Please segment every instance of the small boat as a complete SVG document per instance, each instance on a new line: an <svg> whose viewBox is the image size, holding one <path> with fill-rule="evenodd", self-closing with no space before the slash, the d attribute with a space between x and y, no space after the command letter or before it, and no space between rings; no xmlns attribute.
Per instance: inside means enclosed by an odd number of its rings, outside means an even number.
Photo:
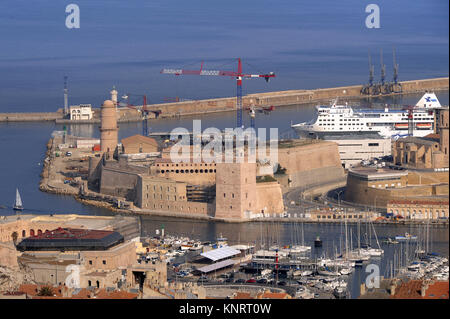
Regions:
<svg viewBox="0 0 450 319"><path fill-rule="evenodd" d="M340 274L343 275L348 275L353 272L353 268L344 268L340 270Z"/></svg>
<svg viewBox="0 0 450 319"><path fill-rule="evenodd" d="M347 292L345 288L339 286L334 289L333 294L336 298L337 299L345 299L347 296Z"/></svg>
<svg viewBox="0 0 450 319"><path fill-rule="evenodd" d="M383 241L383 243L388 244L396 244L400 243L398 241L391 238L387 238L387 239Z"/></svg>
<svg viewBox="0 0 450 319"><path fill-rule="evenodd" d="M319 236L317 236L314 242L314 247L322 247L322 241Z"/></svg>
<svg viewBox="0 0 450 319"><path fill-rule="evenodd" d="M16 196L15 201L13 207L13 209L17 211L21 211L23 210L23 206L20 194L17 188L16 189Z"/></svg>
<svg viewBox="0 0 450 319"><path fill-rule="evenodd" d="M404 233L406 234L404 236L398 235L400 236L395 236L395 239L399 241L410 240L417 240L417 236L414 236L408 233Z"/></svg>

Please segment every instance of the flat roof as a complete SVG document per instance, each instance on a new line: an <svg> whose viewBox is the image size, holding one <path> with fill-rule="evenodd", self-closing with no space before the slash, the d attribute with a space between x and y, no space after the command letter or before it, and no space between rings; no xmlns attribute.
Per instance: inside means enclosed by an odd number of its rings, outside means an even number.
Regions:
<svg viewBox="0 0 450 319"><path fill-rule="evenodd" d="M241 253L240 251L231 247L227 246L219 248L202 253L201 252L201 256L202 256L209 259L213 261L216 261L234 256L235 256Z"/></svg>
<svg viewBox="0 0 450 319"><path fill-rule="evenodd" d="M208 273L212 271L227 267L235 264L237 262L231 259L227 259L229 260L225 260L215 263L214 264L205 266L198 269L197 270L203 273Z"/></svg>
<svg viewBox="0 0 450 319"><path fill-rule="evenodd" d="M124 237L117 232L113 231L83 229L65 228L60 227L51 231L47 231L43 233L25 238L17 246L18 251L45 251L62 250L67 251L90 250L105 250L124 242Z"/></svg>
<svg viewBox="0 0 450 319"><path fill-rule="evenodd" d="M364 178L369 180L372 179L380 179L397 178L399 177L408 175L408 171L406 170L394 170L387 168L380 168L380 169L365 167L359 167L357 168L349 169L349 174Z"/></svg>

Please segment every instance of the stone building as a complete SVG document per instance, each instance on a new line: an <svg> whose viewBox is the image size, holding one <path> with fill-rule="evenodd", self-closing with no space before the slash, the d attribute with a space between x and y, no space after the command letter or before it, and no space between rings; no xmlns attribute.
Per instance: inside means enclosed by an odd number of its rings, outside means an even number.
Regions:
<svg viewBox="0 0 450 319"><path fill-rule="evenodd" d="M174 181L174 180L145 175L139 175L137 187L136 206L143 208L159 208L161 203L172 202L187 202L186 193L186 183Z"/></svg>
<svg viewBox="0 0 450 319"><path fill-rule="evenodd" d="M124 242L123 237L119 233L111 231L88 230L84 229L58 228L44 233L40 235L26 238L18 244L18 248L24 252L18 257L18 262L32 273L36 283L43 284L60 285L64 284L69 275L74 280L73 284L83 287L93 286L99 288L118 287L119 283L124 281L124 270L134 265L137 261L135 243L130 241Z"/></svg>
<svg viewBox="0 0 450 319"><path fill-rule="evenodd" d="M432 137L426 137L422 138L414 137L406 137L395 141L393 152L394 163L397 165L405 165L408 167L423 169L439 168L444 167L444 153L441 152L440 148L439 139Z"/></svg>
<svg viewBox="0 0 450 319"><path fill-rule="evenodd" d="M448 200L439 200L437 199L421 200L394 199L396 200L390 200L387 205L387 212L395 216L401 216L408 219L440 219L449 217L449 204Z"/></svg>
<svg viewBox="0 0 450 319"><path fill-rule="evenodd" d="M424 137L408 137L397 140L393 146L393 153L394 163L398 165L405 165L412 168L424 169L449 168L449 108L443 108L441 109L436 109L436 127L435 134L430 134Z"/></svg>
<svg viewBox="0 0 450 319"><path fill-rule="evenodd" d="M437 126L437 133L439 134L439 138L440 150L444 153L443 166L445 167L449 167L449 107L440 109L436 110Z"/></svg>
<svg viewBox="0 0 450 319"><path fill-rule="evenodd" d="M156 140L152 138L141 135L134 135L129 137L128 137L121 140L122 148L122 152L125 154L150 153L158 152L158 144Z"/></svg>
<svg viewBox="0 0 450 319"><path fill-rule="evenodd" d="M203 162L197 163L192 162L187 162L176 163L167 158L157 158L150 167L150 174L159 177L172 179L176 181L185 182L194 185L211 185L215 184L216 176L216 163L207 163Z"/></svg>

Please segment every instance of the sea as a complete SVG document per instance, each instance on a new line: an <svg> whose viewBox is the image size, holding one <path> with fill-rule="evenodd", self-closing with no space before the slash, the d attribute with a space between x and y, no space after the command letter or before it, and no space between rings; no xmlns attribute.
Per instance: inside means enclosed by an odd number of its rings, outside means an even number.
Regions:
<svg viewBox="0 0 450 319"><path fill-rule="evenodd" d="M178 98L188 100L233 96L237 93L234 79L226 77L173 76L159 74L162 67L198 69L204 60L204 69L237 70L236 57L242 58L245 73L275 72L276 78L267 83L261 79L245 80L243 86L244 94L282 90L323 88L367 83L369 51L375 69L375 82L380 78L380 50L386 65L386 80L392 80L393 49L399 66L399 81L448 76L449 58L448 1L402 0L376 2L380 8L380 29L368 29L365 25L367 3L357 0L340 1L252 1L192 1L96 0L51 1L4 0L0 5L0 112L52 112L63 106L63 77L68 76L69 104L89 103L98 108L114 85L121 95L148 95L150 103L160 103ZM0 215L12 215L16 187L20 192L27 214L61 214L112 215L108 210L79 203L70 196L42 193L38 188L47 142L52 132L64 128L52 122L33 123L0 123ZM288 222L272 224L248 223L237 225L217 222L146 216L141 218L143 236L152 236L162 225L167 233L192 237L204 240L213 240L219 236L227 237L231 243L254 243L272 239L276 229L278 245L291 245L298 226ZM280 136L290 136L290 124L310 120L314 114L314 105L280 107L268 115L257 113L256 128L278 128ZM236 119L234 112L177 118L148 120L150 131L169 131L177 127L192 128L193 119L202 119L202 129L234 127ZM326 224L303 224L305 244L312 245L317 235L325 242L323 248L314 254L331 255L339 244L343 226ZM362 107L374 107L387 104L396 107L415 104L420 98L420 93L358 101ZM432 228L430 250L448 256L449 228ZM421 229L390 225L375 226L379 240L408 232L415 234ZM406 247L382 245L386 255L378 261L382 275L387 275L393 257ZM80 29L67 29L65 7L71 3L78 4L80 11ZM98 125L66 125L70 134L99 137ZM142 122L120 124L119 138L142 133ZM359 296L359 286L367 275L364 268L356 271L351 279L351 297ZM441 104L449 105L449 90L436 92ZM243 122L250 123L247 115Z"/></svg>

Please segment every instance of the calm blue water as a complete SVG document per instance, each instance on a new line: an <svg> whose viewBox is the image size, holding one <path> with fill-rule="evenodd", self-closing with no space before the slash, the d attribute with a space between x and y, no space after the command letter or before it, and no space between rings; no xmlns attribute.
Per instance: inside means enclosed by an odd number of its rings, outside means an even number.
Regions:
<svg viewBox="0 0 450 319"><path fill-rule="evenodd" d="M275 72L278 77L268 84L260 79L245 81L244 93L280 90L325 87L363 83L367 81L367 53L371 51L377 81L379 77L380 48L383 50L388 80L392 78L392 48L396 47L401 80L448 76L448 49L449 39L448 16L449 2L440 0L393 1L383 0L376 1L381 11L381 29L369 29L365 28L365 6L371 2L356 0L339 1L253 0L244 1L162 0L65 0L61 1L47 0L2 0L0 6L0 112L25 111L54 111L63 104L63 75L69 76L70 104L91 103L97 106L107 97L112 86L116 85L120 94L127 92L149 95L151 102L161 102L164 98L177 96L188 99L228 96L235 95L235 81L226 77L205 78L196 76L178 77L158 74L162 67L200 68L200 61L205 60L205 68L235 69L234 57L244 58L244 72ZM81 29L70 29L65 28L65 7L70 3L79 4L81 16Z"/></svg>
<svg viewBox="0 0 450 319"><path fill-rule="evenodd" d="M392 76L392 47L396 48L401 80L448 76L448 9L449 1L403 0L375 2L381 7L381 28L368 30L364 25L366 3L358 0L337 1L276 1L258 0L238 1L172 0L168 1L120 0L29 1L23 0L2 0L0 6L0 112L29 111L53 111L63 105L63 75L69 75L69 104L91 103L96 107L109 96L109 90L116 84L120 94L127 92L149 95L151 102L162 102L166 96L194 99L235 95L235 81L227 78L174 77L158 74L162 67L198 68L201 60L205 60L205 68L235 70L234 57L241 57L245 61L244 72L275 72L278 77L268 84L261 80L244 81L244 93L337 86L363 83L367 81L367 54L370 49L375 67L375 79L379 79L379 50L383 49L388 81ZM11 208L17 186L20 190L27 213L45 214L52 213L111 214L105 210L80 204L71 197L42 193L38 188L46 144L53 130L61 130L62 126L51 123L0 123L0 215L14 214ZM257 223L238 225L157 217L143 217L143 232L150 235L163 223L168 233L181 234L211 240L222 234L233 242L256 243L261 237L261 226ZM313 106L292 106L278 109L269 116L257 115L256 127L278 127L280 132L288 130L291 121L297 122L309 120L314 112ZM179 126L190 128L194 118L203 119L202 127L234 127L236 114L232 113L149 121L150 130L165 131ZM318 233L324 241L324 251L331 253L341 231L339 225L305 224L305 239L309 245ZM65 5L76 2L81 8L81 27L78 31L65 28ZM448 256L448 229L433 231L433 249ZM98 136L98 125L72 125L67 128L73 134L84 136ZM269 225L280 233L280 244L292 243L293 226L288 224ZM380 103L415 104L421 95L412 94L401 97L374 99ZM120 138L142 132L141 123L120 124ZM381 238L403 233L409 229L390 226L376 229ZM356 297L359 284L366 275L360 271L355 274L352 295ZM392 257L394 248L385 247L387 257L380 261L384 275L388 259ZM441 103L448 105L449 92L438 92Z"/></svg>

